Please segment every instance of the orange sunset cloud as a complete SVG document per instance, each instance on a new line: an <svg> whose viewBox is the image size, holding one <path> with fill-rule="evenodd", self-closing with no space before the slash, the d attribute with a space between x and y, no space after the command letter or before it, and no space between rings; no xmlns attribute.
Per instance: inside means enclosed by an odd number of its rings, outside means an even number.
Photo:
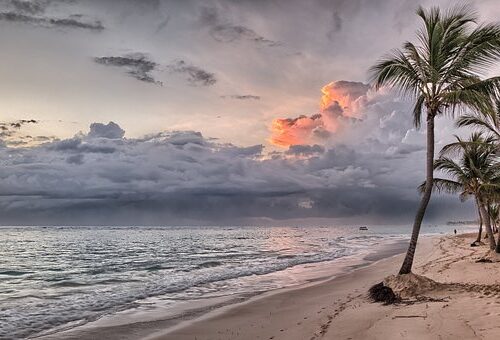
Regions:
<svg viewBox="0 0 500 340"><path fill-rule="evenodd" d="M272 122L271 129L272 134L269 140L273 145L284 147L303 144L320 143L329 137L339 129L341 120L345 118L361 118L357 112L360 99L367 93L369 86L360 82L338 81L323 86L321 90L322 94L319 107L320 113L309 116L302 115L295 118L277 118Z"/></svg>

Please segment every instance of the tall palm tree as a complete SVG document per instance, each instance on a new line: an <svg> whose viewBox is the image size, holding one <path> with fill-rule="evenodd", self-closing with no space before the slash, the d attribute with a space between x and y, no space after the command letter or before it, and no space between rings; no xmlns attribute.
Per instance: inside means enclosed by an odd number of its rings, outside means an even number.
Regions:
<svg viewBox="0 0 500 340"><path fill-rule="evenodd" d="M442 150L440 156L434 163L434 168L446 174L450 178L433 178L434 183L433 188L438 191L444 191L450 193L459 193L462 202L473 195L479 211L480 220L484 223L487 232L491 250L495 250L496 246L491 225L491 213L490 204L493 190L498 190L499 187L498 182L500 167L496 159L495 152L494 138L490 136L483 137L482 133L473 133L466 142L456 136L457 142L446 145ZM452 154L459 155L460 159L458 163L447 155ZM422 191L425 187L425 183L420 187Z"/></svg>
<svg viewBox="0 0 500 340"><path fill-rule="evenodd" d="M423 26L417 32L417 43L405 42L401 49L394 50L375 64L370 70L376 90L386 85L395 88L402 94L414 100L413 119L415 126L419 128L424 112L427 129L426 184L415 218L410 243L399 274L406 274L411 272L416 247L422 221L431 196L433 183L434 143L434 120L436 116L444 114L454 114L458 111L468 109L474 112L494 112L491 99L498 91L499 77L483 79L492 64L500 58L500 24L477 24L478 17L475 11L465 4L442 12L437 6L427 10L419 7L416 12L423 22Z"/></svg>

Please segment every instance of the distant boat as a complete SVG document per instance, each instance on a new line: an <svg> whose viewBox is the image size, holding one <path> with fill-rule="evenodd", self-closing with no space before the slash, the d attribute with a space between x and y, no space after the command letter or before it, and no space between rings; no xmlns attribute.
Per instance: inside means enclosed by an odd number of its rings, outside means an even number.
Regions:
<svg viewBox="0 0 500 340"><path fill-rule="evenodd" d="M369 229L365 226L361 226L360 228L359 226L359 230L367 230Z"/></svg>

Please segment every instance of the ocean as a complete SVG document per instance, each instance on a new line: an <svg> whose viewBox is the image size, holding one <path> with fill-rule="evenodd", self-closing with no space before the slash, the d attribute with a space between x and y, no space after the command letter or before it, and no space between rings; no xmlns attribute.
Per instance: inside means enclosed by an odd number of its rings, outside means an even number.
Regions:
<svg viewBox="0 0 500 340"><path fill-rule="evenodd" d="M206 227L0 227L0 339L11 339L33 337L51 334L105 319L132 311L137 312L153 311L157 308L172 310L187 302L234 297L243 298L271 290L305 283L320 275L319 264L353 267L377 259L376 254L392 248L402 252L409 237L410 227L368 226L368 230L359 230L359 226L329 227ZM422 234L452 233L455 228L460 232L471 228L464 226L423 226Z"/></svg>

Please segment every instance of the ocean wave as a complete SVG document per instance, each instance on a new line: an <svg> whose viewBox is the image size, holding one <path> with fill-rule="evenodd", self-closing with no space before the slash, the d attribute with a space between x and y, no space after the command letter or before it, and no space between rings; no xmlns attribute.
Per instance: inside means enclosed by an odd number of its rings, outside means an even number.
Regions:
<svg viewBox="0 0 500 340"><path fill-rule="evenodd" d="M152 297L163 296L168 300L202 298L208 293L215 294L251 293L257 286L247 282L258 282L259 276L280 271L294 266L332 260L357 253L372 246L375 239L360 238L351 231L323 228L284 228L278 229L258 227L245 229L208 227L200 228L107 228L65 228L64 236L55 228L46 228L42 234L39 228L21 229L9 229L9 234L15 235L9 243L16 245L0 255L0 259L12 263L23 263L25 256L30 256L30 263L20 269L0 271L0 290L21 298L13 300L0 299L0 337L25 338L54 327L76 322L80 324L129 307L140 301ZM36 244L24 245L15 241L21 238L35 239L41 246ZM271 284L269 280L262 280L261 291ZM8 293L15 282L16 292ZM29 295L43 297L37 300ZM51 269L48 264L58 264ZM118 238L115 230L121 230Z"/></svg>
<svg viewBox="0 0 500 340"><path fill-rule="evenodd" d="M220 266L222 265L222 263L218 261L206 261L208 262L204 262L198 265L197 268L201 269L204 268L210 268Z"/></svg>
<svg viewBox="0 0 500 340"><path fill-rule="evenodd" d="M5 271L0 271L0 275L11 276L22 276L27 274L31 274L35 273L32 271L28 271L12 270L7 270Z"/></svg>

